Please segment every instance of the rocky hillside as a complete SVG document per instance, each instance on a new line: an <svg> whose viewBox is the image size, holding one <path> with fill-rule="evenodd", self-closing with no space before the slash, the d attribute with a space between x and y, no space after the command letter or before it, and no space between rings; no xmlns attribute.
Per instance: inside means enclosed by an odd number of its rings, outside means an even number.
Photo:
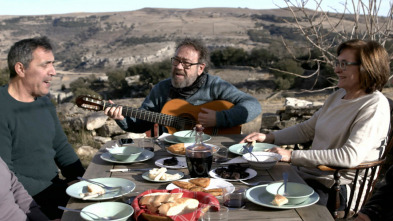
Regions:
<svg viewBox="0 0 393 221"><path fill-rule="evenodd" d="M131 65L143 62L153 62L168 58L173 54L173 48L176 40L186 37L199 37L205 40L210 49L229 46L241 47L247 50L257 47L264 47L275 41L280 42L279 35L287 39L299 40L301 36L282 19L293 21L290 12L284 9L266 10L256 10L241 8L211 8L189 9L171 9L145 8L138 11L98 13L87 13L33 16L0 16L0 67L5 65L6 55L10 47L15 41L25 38L42 35L48 36L56 46L56 58L59 62L59 70L83 72L90 70L101 73L110 68L126 68ZM253 34L261 39L252 39ZM329 14L334 18L335 14Z"/></svg>

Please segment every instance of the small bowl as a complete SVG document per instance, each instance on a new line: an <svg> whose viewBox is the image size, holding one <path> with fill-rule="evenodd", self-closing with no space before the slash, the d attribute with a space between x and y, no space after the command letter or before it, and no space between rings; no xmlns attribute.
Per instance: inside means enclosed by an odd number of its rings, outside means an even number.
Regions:
<svg viewBox="0 0 393 221"><path fill-rule="evenodd" d="M287 182L287 195L285 196L288 200L287 204L291 204L294 205L299 204L307 200L314 192L313 188L309 186L304 184L291 182ZM276 182L278 183L274 183L267 185L266 190L268 192L273 195L279 194L282 195L284 194L284 187L283 182Z"/></svg>
<svg viewBox="0 0 393 221"><path fill-rule="evenodd" d="M252 168L257 169L269 169L275 165L276 165L277 162L281 160L282 156L280 154L269 152L251 152L258 158L258 162L255 157L249 153L247 153L243 154L242 158L248 161L248 162Z"/></svg>
<svg viewBox="0 0 393 221"><path fill-rule="evenodd" d="M118 202L104 202L100 203L97 203L87 206L81 210L84 211L80 213L80 215L83 219L89 221L96 220L98 219L93 219L94 216L89 217L85 212L89 213L90 212L97 215L101 217L111 217L111 219L109 220L116 221L125 221L134 213L134 209L129 205L124 203Z"/></svg>
<svg viewBox="0 0 393 221"><path fill-rule="evenodd" d="M139 156L143 151L143 149L137 146L129 145L125 146L123 146L111 148L107 148L108 152L117 160L122 161L128 160L126 161L132 161L139 157Z"/></svg>
<svg viewBox="0 0 393 221"><path fill-rule="evenodd" d="M183 131L178 131L173 134L174 137L179 141L183 143L193 143L195 142L196 132L192 130L181 130Z"/></svg>

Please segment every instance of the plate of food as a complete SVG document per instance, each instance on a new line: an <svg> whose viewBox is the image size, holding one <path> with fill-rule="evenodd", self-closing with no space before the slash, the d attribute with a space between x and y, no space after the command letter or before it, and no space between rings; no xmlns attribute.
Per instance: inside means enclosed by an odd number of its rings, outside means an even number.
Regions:
<svg viewBox="0 0 393 221"><path fill-rule="evenodd" d="M171 169L178 169L187 168L187 165L185 157L180 157L174 156L172 157L162 158L158 160L155 161L155 165L159 167L163 167Z"/></svg>
<svg viewBox="0 0 393 221"><path fill-rule="evenodd" d="M146 180L153 182L169 182L173 181L178 180L184 177L184 173L180 171L174 170L168 170L164 167L160 167L162 168L154 168L142 174L142 178L143 178Z"/></svg>
<svg viewBox="0 0 393 221"><path fill-rule="evenodd" d="M261 152L265 151L274 147L277 147L277 145L266 143L255 143L253 148L252 152ZM228 149L231 152L238 155L242 155L248 152L243 152L243 146L246 144L244 143L238 143L240 144L235 144L230 146Z"/></svg>
<svg viewBox="0 0 393 221"><path fill-rule="evenodd" d="M185 151L188 146L194 145L194 143L178 143L176 144L171 145L167 148L167 152L174 155L179 156L185 156ZM205 145L211 146L213 148L213 152L216 152L219 148L218 146L211 144L205 143Z"/></svg>
<svg viewBox="0 0 393 221"><path fill-rule="evenodd" d="M222 179L208 178L192 178L190 179L185 179L174 181L171 183L167 185L166 189L168 190L172 190L177 188L191 190L189 191L205 192L209 193L215 196L222 196L225 188L227 192L233 193L235 189L234 185Z"/></svg>
<svg viewBox="0 0 393 221"><path fill-rule="evenodd" d="M178 143L184 143L180 141L176 138L176 137L172 135L167 135L169 136L164 137L164 141L166 141L166 142L175 144ZM203 142L205 142L211 139L211 136L207 134L203 134Z"/></svg>
<svg viewBox="0 0 393 221"><path fill-rule="evenodd" d="M219 179L223 179L229 181L235 181L251 179L257 175L257 172L253 169L243 166L239 164L232 164L226 167L219 167L209 171L209 175L213 178Z"/></svg>
<svg viewBox="0 0 393 221"><path fill-rule="evenodd" d="M105 152L100 155L102 156L100 156L102 160L113 163L120 163L125 164L141 162L148 160L154 157L154 152L152 152L148 150L143 150L143 152L134 160L123 160L123 161L115 159L109 152Z"/></svg>
<svg viewBox="0 0 393 221"><path fill-rule="evenodd" d="M246 198L255 204L271 208L280 209L292 209L306 207L314 204L318 202L319 200L319 195L315 192L305 201L299 204L293 205L294 204L289 204L277 205L276 203L275 196L271 194L266 191L266 188L268 184L266 184L257 186L251 188L246 191Z"/></svg>
<svg viewBox="0 0 393 221"><path fill-rule="evenodd" d="M97 201L115 198L127 194L131 192L135 189L135 183L129 180L121 178L116 178L110 177L112 178L100 178L90 179L93 181L101 183L110 187L115 187L120 186L120 189L112 190L107 190L96 185L90 183L86 181L82 181L75 183L71 185L66 189L66 193L70 196L75 198L87 200Z"/></svg>

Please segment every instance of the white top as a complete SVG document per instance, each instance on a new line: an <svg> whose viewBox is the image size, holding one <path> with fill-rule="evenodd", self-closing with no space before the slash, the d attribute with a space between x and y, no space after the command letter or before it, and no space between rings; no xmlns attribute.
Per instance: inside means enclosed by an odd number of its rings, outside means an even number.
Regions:
<svg viewBox="0 0 393 221"><path fill-rule="evenodd" d="M345 167L351 167L356 166L363 162L376 160L380 157L385 146L384 144L388 131L390 119L390 110L388 101L384 95L379 91L351 100L344 100L345 90L341 89L331 95L325 102L323 107L319 110L308 120L297 125L278 131L274 132L275 140L276 145L303 143L313 139L311 150L297 150L293 151L291 161L293 165L301 167L296 167L299 174L305 179L313 179L317 180L329 188L335 183L331 172L323 172L315 168L319 165L327 165ZM341 184L349 184L353 177L354 173L353 172L342 173Z"/></svg>

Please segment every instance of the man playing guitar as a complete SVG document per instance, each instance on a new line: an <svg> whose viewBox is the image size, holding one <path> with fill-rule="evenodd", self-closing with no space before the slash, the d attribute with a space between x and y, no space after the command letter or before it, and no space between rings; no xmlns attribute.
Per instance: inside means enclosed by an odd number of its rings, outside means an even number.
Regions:
<svg viewBox="0 0 393 221"><path fill-rule="evenodd" d="M161 113L165 104L174 99L181 99L192 105L198 106L213 101L221 100L230 102L234 105L228 109L218 109L201 107L196 115L195 121L201 124L206 128L228 128L235 127L250 121L256 117L261 113L261 107L258 101L254 97L239 90L234 86L218 77L208 74L208 62L209 58L207 49L201 41L187 38L177 45L175 55L171 59L172 66L171 77L160 82L154 86L150 93L145 99L140 108L146 110ZM108 106L104 111L106 115L116 120L117 124L125 131L137 133L142 133L152 128L155 123L133 117L125 117L124 111L122 106ZM167 127L160 130L167 132ZM192 128L194 124L187 127ZM184 129L182 126L178 128ZM174 107L176 109L181 107Z"/></svg>

